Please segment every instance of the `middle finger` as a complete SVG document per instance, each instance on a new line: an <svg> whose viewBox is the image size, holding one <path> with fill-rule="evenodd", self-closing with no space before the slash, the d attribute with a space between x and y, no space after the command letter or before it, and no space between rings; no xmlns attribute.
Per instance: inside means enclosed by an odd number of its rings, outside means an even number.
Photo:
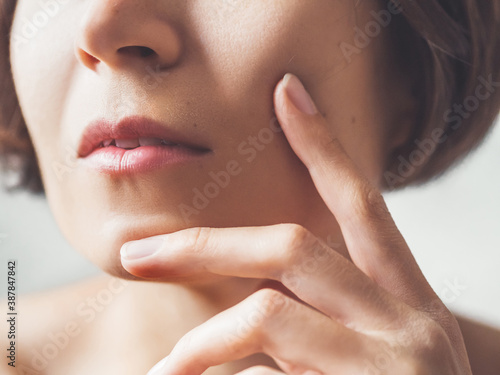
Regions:
<svg viewBox="0 0 500 375"><path fill-rule="evenodd" d="M243 301L215 316L186 334L176 345L163 365L155 369L154 374L185 375L201 374L210 367L241 359L257 353L264 353L290 368L314 370L323 373L335 370L341 373L352 373L360 371L361 358L369 358L376 340L357 332L351 330L320 313L272 289L261 289Z"/></svg>

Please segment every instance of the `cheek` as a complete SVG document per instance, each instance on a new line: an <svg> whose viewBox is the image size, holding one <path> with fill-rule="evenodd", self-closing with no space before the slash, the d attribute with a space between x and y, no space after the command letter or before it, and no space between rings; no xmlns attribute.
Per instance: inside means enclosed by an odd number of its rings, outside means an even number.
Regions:
<svg viewBox="0 0 500 375"><path fill-rule="evenodd" d="M317 1L307 2L292 0L258 1L254 5L246 7L240 6L227 9L223 12L205 2L198 2L199 9L193 9L193 18L207 18L214 21L202 23L194 30L205 53L206 62L211 74L217 82L221 93L229 103L245 104L252 103L263 105L255 99L261 97L265 91L267 100L278 80L287 72L292 71L301 76L309 86L316 85L330 73L338 69L342 59L336 46L345 38L345 25L341 20L347 9L334 1Z"/></svg>
<svg viewBox="0 0 500 375"><path fill-rule="evenodd" d="M250 6L228 7L222 11L206 2L196 2L197 7L191 9L193 20L211 19L211 22L195 22L194 32L198 37L197 43L202 47L204 65L199 69L205 71L207 82L212 84L219 99L218 107L224 111L219 114L224 120L219 134L225 138L224 157L219 165L223 171L225 163L233 159L242 167L242 172L225 191L223 199L211 203L211 215L228 218L228 207L241 213L239 225L257 225L267 223L288 221L303 222L317 207L321 201L304 166L291 149L282 132L270 130L276 128L272 95L276 85L286 72L292 72L301 77L308 87L317 87L316 94L325 98L325 107L331 107L331 90L323 90L325 78L337 71L344 61L339 49L335 48L346 36L346 25L351 21L343 16L350 8L335 1L310 1L283 0L279 1L256 1ZM234 223L236 219L233 215L230 219ZM222 216L213 214L218 211Z"/></svg>
<svg viewBox="0 0 500 375"><path fill-rule="evenodd" d="M13 24L11 42L11 62L16 90L24 118L36 150L45 184L50 185L52 178L51 170L54 163L61 162L63 150L59 142L61 131L61 119L64 115L66 98L71 87L72 78L76 63L73 52L74 26L77 19L75 10L60 4L48 14L39 5L26 1L20 1L16 10L16 16ZM45 21L41 23L40 19Z"/></svg>
<svg viewBox="0 0 500 375"><path fill-rule="evenodd" d="M346 42L352 42L356 23L365 23L372 20L357 20L351 8L332 2L328 5L313 7L308 3L301 3L280 12L280 8L254 15L249 20L259 19L258 25L251 21L233 29L229 26L232 37L223 45L217 45L224 53L231 76L220 72L220 81L224 88L229 102L244 103L245 107L261 108L270 114L272 102L268 95L274 90L274 86L286 71L295 73L304 83L329 123L332 133L341 140L346 150L367 177L378 186L383 171L385 150L381 148L387 135L386 129L387 125L380 79L374 62L381 58L378 53L384 43L382 36L375 40L356 57L348 61L339 46ZM255 166L255 181L267 181L259 173L274 181L285 181L289 184L309 180L307 171L300 176L301 163L288 154L289 148L286 142L273 144L262 156L266 164L261 166L271 175L264 173ZM288 200L298 202L312 193L311 186L304 184L299 191L289 191ZM257 133L265 118L248 124L245 128ZM301 213L307 212L305 206L313 202L308 199L300 209ZM215 39L206 41L208 45L218 43ZM241 118L239 123L245 123L245 119ZM246 33L255 37L245 37ZM238 113L245 113L243 108ZM286 189L282 189L286 197Z"/></svg>
<svg viewBox="0 0 500 375"><path fill-rule="evenodd" d="M204 23L195 31L205 49L210 75L216 82L225 107L232 109L230 123L241 124L236 129L226 128L225 131L241 140L260 131L272 116L272 93L276 84L286 72L293 72L303 81L327 119L335 135L339 137L356 162L372 180L378 181L381 152L378 148L380 139L384 135L380 102L376 100L379 95L374 67L375 51L382 38L374 41L355 58L347 59L340 46L346 42L352 42L357 24L364 24L372 19L358 19L351 2L327 1L314 1L308 2L288 0L259 3L241 12L228 9L223 15L207 5L193 12L196 18L208 14L218 23L217 27ZM276 156L288 147L285 143L269 147L267 155L261 154L267 163L266 167L279 175L283 170L282 159ZM260 113L268 117L256 117Z"/></svg>
<svg viewBox="0 0 500 375"><path fill-rule="evenodd" d="M38 3L27 1L19 1L12 29L11 48L11 62L17 95L37 156L48 201L59 226L75 248L82 250L79 242L84 236L88 236L89 226L82 225L80 231L74 231L74 225L87 222L92 215L81 209L76 209L78 201L84 204L87 198L83 190L84 186L71 185L69 179L59 177L66 170L74 166L74 155L66 149L67 144L61 137L65 130L61 121L66 115L68 109L67 100L74 88L75 72L77 65L73 50L76 32L75 27L79 22L78 8L62 4L59 12L52 13L44 25L35 29L29 29L42 11ZM98 247L96 243L82 241L88 254L88 249ZM86 218L80 222L71 215L82 215ZM97 264L109 263L104 260Z"/></svg>

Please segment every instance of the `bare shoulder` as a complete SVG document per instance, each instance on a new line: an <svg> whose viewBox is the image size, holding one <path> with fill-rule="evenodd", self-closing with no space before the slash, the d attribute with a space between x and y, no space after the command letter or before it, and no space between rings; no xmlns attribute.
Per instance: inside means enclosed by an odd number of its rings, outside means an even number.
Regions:
<svg viewBox="0 0 500 375"><path fill-rule="evenodd" d="M460 316L456 316L464 338L472 369L474 375L496 375L500 374L500 329L492 327L465 317Z"/></svg>
<svg viewBox="0 0 500 375"><path fill-rule="evenodd" d="M55 362L60 353L67 352L71 342L77 341L85 336L86 326L85 322L94 319L99 310L99 304L103 305L123 287L123 281L111 277L107 275L96 277L40 293L17 296L16 306L15 327L12 335L2 335L3 347L12 348L14 352L15 369L3 360L0 364L0 374L21 374L40 375L48 373L51 366L51 362ZM2 319L2 332L12 332L11 323L6 319ZM7 301L2 301L2 306L6 306Z"/></svg>

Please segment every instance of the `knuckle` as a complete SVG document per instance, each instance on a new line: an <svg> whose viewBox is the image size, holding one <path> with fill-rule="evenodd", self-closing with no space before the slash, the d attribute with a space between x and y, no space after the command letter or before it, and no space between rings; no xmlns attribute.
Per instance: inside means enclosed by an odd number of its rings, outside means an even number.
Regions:
<svg viewBox="0 0 500 375"><path fill-rule="evenodd" d="M423 375L433 373L433 369L442 368L443 363L447 362L451 363L450 350L451 346L448 337L445 332L439 324L431 319L423 315L419 317L407 322L406 326L401 329L397 335L390 340L377 347L376 352L372 353L372 363L381 366L380 370L386 370L390 364L395 373L413 375Z"/></svg>
<svg viewBox="0 0 500 375"><path fill-rule="evenodd" d="M452 352L450 339L441 325L437 322L430 318L425 318L419 322L419 327L418 331L414 333L418 341L414 346L413 351L416 355L417 363L425 363L430 366L440 364L438 363L452 362L450 356ZM426 372L415 372L415 374L422 374Z"/></svg>
<svg viewBox="0 0 500 375"><path fill-rule="evenodd" d="M425 341L424 342L425 346L429 348L433 352L437 351L443 353L449 346L450 342L448 337L441 325L432 319L428 319L425 325L426 329Z"/></svg>
<svg viewBox="0 0 500 375"><path fill-rule="evenodd" d="M337 160L344 152L343 148L338 138L330 136L326 137L319 137L319 142L321 142L320 147L322 147L327 158L327 161L332 162L336 162Z"/></svg>
<svg viewBox="0 0 500 375"><path fill-rule="evenodd" d="M314 249L317 241L316 237L307 229L301 225L292 223L293 224L286 224L283 231L283 245L282 249L284 253L285 263L285 267L289 267L298 264L308 253Z"/></svg>
<svg viewBox="0 0 500 375"><path fill-rule="evenodd" d="M285 296L278 291L270 288L264 288L255 292L244 301L245 306L244 309L245 313L237 316L237 339L230 343L231 350L236 350L244 342L246 347L252 346L254 350L262 351L269 341L272 341L272 326L274 322L281 320L279 316L288 303Z"/></svg>
<svg viewBox="0 0 500 375"><path fill-rule="evenodd" d="M262 323L259 326L264 328L268 324L288 309L289 305L288 299L285 295L278 291L270 288L264 288L259 290L252 295L252 303L251 314L256 317L259 316Z"/></svg>
<svg viewBox="0 0 500 375"><path fill-rule="evenodd" d="M362 183L355 191L353 199L354 200L353 205L357 213L358 217L366 218L370 220L375 219L383 219L388 218L389 212L382 194L374 187L369 184Z"/></svg>

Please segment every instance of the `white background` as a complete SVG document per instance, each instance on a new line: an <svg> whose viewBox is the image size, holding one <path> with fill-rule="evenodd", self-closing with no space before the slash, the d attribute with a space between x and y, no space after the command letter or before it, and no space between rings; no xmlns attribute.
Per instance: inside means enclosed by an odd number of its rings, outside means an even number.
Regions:
<svg viewBox="0 0 500 375"><path fill-rule="evenodd" d="M434 289L452 310L500 327L500 132L498 125L479 150L468 157L464 163L439 180L428 185L386 195L389 207L399 227L413 251L417 260ZM0 298L6 295L6 275L7 259L18 259L18 288L20 292L35 292L90 276L101 272L70 247L62 237L56 225L44 199L34 198L26 194L8 194L1 192L0 198Z"/></svg>

